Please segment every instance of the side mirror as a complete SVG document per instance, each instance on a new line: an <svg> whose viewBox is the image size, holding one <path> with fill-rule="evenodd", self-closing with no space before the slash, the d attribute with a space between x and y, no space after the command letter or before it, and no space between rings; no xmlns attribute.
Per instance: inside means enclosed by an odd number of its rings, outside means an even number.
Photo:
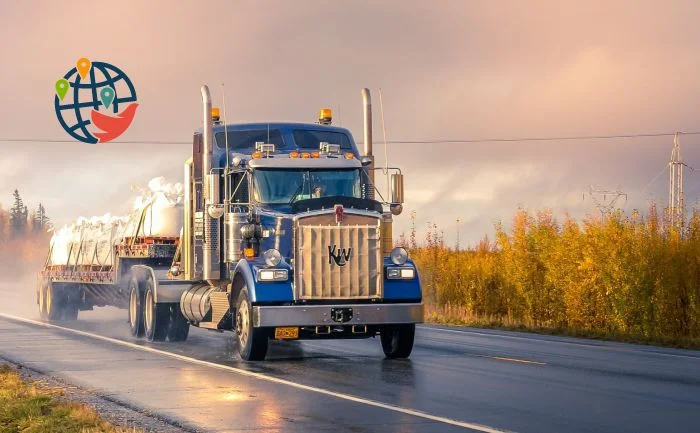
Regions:
<svg viewBox="0 0 700 433"><path fill-rule="evenodd" d="M371 158L367 156L363 156L360 160L362 166L365 167L366 167L372 164L372 158Z"/></svg>
<svg viewBox="0 0 700 433"><path fill-rule="evenodd" d="M391 175L391 202L395 204L400 204L404 203L404 181L403 174L396 173Z"/></svg>

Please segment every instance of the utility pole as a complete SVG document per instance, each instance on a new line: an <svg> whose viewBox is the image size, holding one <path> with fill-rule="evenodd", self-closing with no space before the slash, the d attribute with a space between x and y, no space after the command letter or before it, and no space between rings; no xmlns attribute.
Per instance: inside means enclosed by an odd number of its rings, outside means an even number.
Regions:
<svg viewBox="0 0 700 433"><path fill-rule="evenodd" d="M619 189L615 190L608 190L597 188L590 184L589 189L589 195L592 200L601 214L601 219L610 214L611 214L620 198L627 199L627 194Z"/></svg>
<svg viewBox="0 0 700 433"><path fill-rule="evenodd" d="M460 250L460 220L458 217L456 220L456 226L457 230L456 237L456 241L455 250L458 251Z"/></svg>
<svg viewBox="0 0 700 433"><path fill-rule="evenodd" d="M674 134L674 144L671 155L671 159L669 163L669 201L668 214L671 225L683 228L685 220L685 213L683 189L683 166L685 165L682 161L680 150L680 141L679 139L680 133Z"/></svg>

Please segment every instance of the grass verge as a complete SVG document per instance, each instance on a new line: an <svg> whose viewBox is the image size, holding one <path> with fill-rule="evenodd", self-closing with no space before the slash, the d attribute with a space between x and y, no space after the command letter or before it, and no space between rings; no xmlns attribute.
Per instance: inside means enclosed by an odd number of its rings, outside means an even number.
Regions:
<svg viewBox="0 0 700 433"><path fill-rule="evenodd" d="M141 430L116 427L105 421L92 409L85 405L61 400L64 391L59 388L51 388L23 381L19 374L7 364L1 364L0 369L0 433L130 433L137 433Z"/></svg>
<svg viewBox="0 0 700 433"><path fill-rule="evenodd" d="M546 327L523 323L507 317L495 317L477 316L464 307L447 305L442 307L430 305L425 305L425 323L455 326L466 326L485 329L494 329L525 332L546 335L554 335L638 344L700 350L700 339L686 338L670 338L659 336L649 336L611 332L605 332L590 330L580 330L561 327Z"/></svg>

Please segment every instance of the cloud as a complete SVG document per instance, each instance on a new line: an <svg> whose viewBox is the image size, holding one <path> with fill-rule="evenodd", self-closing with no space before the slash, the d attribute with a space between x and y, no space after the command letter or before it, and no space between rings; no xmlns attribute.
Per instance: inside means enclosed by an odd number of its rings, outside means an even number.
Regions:
<svg viewBox="0 0 700 433"><path fill-rule="evenodd" d="M669 131L697 129L696 108L700 95L700 57L699 3L687 0L663 4L654 1L528 2L483 2L443 1L438 8L431 3L397 1L381 2L209 2L206 8L195 2L180 2L176 8L164 0L151 2L127 1L119 8L97 3L88 8L78 1L37 5L17 1L4 5L0 23L0 138L65 139L51 105L53 83L81 56L112 62L124 70L136 85L141 107L124 139L172 141L172 145L0 143L0 203L9 203L11 191L17 186L30 204L43 201L53 219L68 222L81 214L123 213L131 193L128 187L159 175L178 179L200 116L199 85L209 83L217 105L221 103L221 83L225 81L227 112L230 121L269 120L313 121L318 108L331 105L338 121L361 138L362 112L358 89L369 86L374 89L375 135L378 161L383 162L378 88L382 89L388 139L399 139L558 136ZM474 241L492 230L493 221L508 220L518 207L552 207L555 212L582 215L595 210L584 194L591 183L628 192L627 207L645 208L649 194L665 203L665 175L645 187L667 163L672 142L670 138L647 139L448 144L389 144L389 165L401 167L406 175L407 213L415 209L419 228L431 220L445 228L448 239L455 239L457 217L461 220L462 240ZM700 167L700 136L683 136L683 152L688 165ZM694 174L687 175L688 204L700 193ZM410 220L405 214L397 219L397 233L409 226ZM68 9L76 26L60 19ZM104 30L104 16L114 25Z"/></svg>

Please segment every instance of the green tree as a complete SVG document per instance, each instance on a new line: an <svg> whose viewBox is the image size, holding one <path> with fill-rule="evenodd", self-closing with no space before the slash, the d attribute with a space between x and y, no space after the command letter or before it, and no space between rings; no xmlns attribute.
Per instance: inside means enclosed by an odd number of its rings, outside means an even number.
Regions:
<svg viewBox="0 0 700 433"><path fill-rule="evenodd" d="M46 215L46 211L43 205L40 203L37 209L34 213L32 220L33 222L32 227L35 232L42 232L47 230L50 226L50 218Z"/></svg>
<svg viewBox="0 0 700 433"><path fill-rule="evenodd" d="M13 206L10 210L10 225L13 238L14 237L18 237L22 235L26 232L28 223L28 210L21 197L17 189L15 189L13 194L14 200Z"/></svg>

